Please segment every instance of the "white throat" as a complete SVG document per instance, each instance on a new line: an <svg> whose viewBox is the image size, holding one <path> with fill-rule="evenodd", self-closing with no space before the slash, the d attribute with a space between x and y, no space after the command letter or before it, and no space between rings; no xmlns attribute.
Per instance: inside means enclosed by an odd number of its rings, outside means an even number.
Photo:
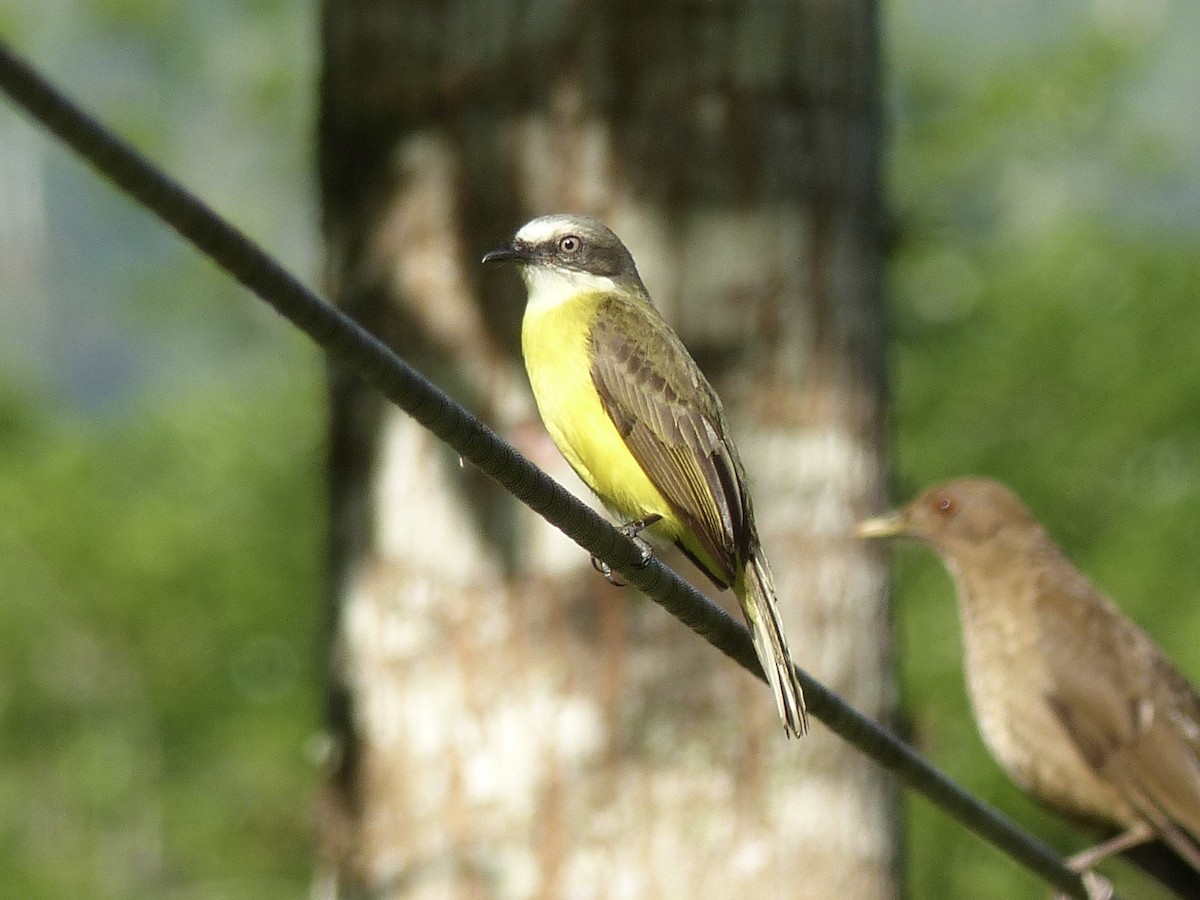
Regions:
<svg viewBox="0 0 1200 900"><path fill-rule="evenodd" d="M520 268L528 293L527 313L543 312L569 302L582 294L617 291L616 284L611 278L584 272L543 265L530 265Z"/></svg>

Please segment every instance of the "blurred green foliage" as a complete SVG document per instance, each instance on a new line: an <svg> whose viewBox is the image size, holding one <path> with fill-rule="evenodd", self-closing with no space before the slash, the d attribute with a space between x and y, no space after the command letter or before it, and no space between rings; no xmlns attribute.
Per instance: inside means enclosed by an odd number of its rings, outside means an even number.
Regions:
<svg viewBox="0 0 1200 900"><path fill-rule="evenodd" d="M306 344L59 151L48 150L46 282L24 320L35 323L0 373L0 874L0 895L22 897L296 897L308 892L319 720L322 400L319 358ZM1193 83L1198 17L1182 4L1013 2L1011 10L925 0L896 0L885 8L889 196L898 227L888 283L898 500L943 477L979 472L1012 483L1078 562L1163 644L1185 672L1200 678L1200 556L1193 547L1200 510L1200 327L1197 192L1200 138L1181 108ZM186 4L139 0L0 2L0 29L85 102L302 273L315 269L310 161L316 9L272 0ZM1021 797L986 756L966 709L951 583L928 552L896 552L900 657L911 737L946 770L1065 852L1086 839ZM992 899L1045 895L1041 883L919 799L908 798L911 897ZM1137 874L1114 867L1126 896L1155 897Z"/></svg>
<svg viewBox="0 0 1200 900"><path fill-rule="evenodd" d="M319 775L325 510L322 487L324 397L321 358L311 345L3 104L0 113L0 469L0 896L28 898L293 898L308 895L313 870L314 806ZM316 12L313 4L108 0L80 3L0 0L0 32L74 96L304 275L316 269L311 161Z"/></svg>
<svg viewBox="0 0 1200 900"><path fill-rule="evenodd" d="M311 748L318 721L320 574L323 506L319 493L321 405L314 354L295 343L277 350L274 365L260 359L187 391L148 397L107 422L52 419L18 396L0 399L0 580L5 600L0 606L0 717L0 784L5 812L0 829L0 894L22 898L300 896L311 865L311 805L316 774Z"/></svg>

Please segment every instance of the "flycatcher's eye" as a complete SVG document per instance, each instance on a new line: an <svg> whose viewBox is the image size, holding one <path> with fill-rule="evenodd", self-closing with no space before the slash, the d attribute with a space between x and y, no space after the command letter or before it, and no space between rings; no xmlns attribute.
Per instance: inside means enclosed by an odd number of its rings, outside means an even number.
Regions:
<svg viewBox="0 0 1200 900"><path fill-rule="evenodd" d="M947 517L951 515L956 511L957 505L953 497L947 494L940 494L935 500L934 506L937 512L943 516Z"/></svg>
<svg viewBox="0 0 1200 900"><path fill-rule="evenodd" d="M582 241L579 237L572 235L568 235L561 238L558 243L558 249L563 255L572 256L579 252L582 247Z"/></svg>

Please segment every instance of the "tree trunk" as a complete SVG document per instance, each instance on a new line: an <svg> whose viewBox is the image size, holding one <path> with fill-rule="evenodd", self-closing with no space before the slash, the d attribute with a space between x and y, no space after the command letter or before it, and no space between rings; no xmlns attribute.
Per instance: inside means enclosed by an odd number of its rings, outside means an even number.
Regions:
<svg viewBox="0 0 1200 900"><path fill-rule="evenodd" d="M782 611L797 662L869 714L886 720L893 712L890 629L882 570L848 536L851 522L878 504L883 487L876 31L874 3L495 3L490 0L325 0L320 152L330 293L346 308L563 482L582 492L538 423L517 353L523 291L513 273L482 271L477 260L534 214L582 210L600 215L630 246L652 295L721 393L748 473L763 542L779 584ZM799 743L784 740L769 691L639 595L613 589L591 570L587 556L350 377L331 373L330 779L322 816L321 897L728 897L881 898L898 894L896 795L890 780L819 726ZM687 578L697 574L683 560L668 558Z"/></svg>

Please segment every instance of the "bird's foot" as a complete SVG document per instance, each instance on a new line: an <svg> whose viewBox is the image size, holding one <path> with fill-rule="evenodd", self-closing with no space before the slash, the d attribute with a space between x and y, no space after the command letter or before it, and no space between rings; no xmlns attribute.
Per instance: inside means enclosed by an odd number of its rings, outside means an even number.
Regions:
<svg viewBox="0 0 1200 900"><path fill-rule="evenodd" d="M663 517L657 514L653 514L642 519L623 525L619 530L637 546L641 555L639 566L643 567L648 564L653 555L653 550L648 541L641 537L641 532L660 521Z"/></svg>
<svg viewBox="0 0 1200 900"><path fill-rule="evenodd" d="M1089 896L1089 900L1112 900L1115 893L1112 883L1107 879L1090 870L1082 873L1081 878Z"/></svg>
<svg viewBox="0 0 1200 900"><path fill-rule="evenodd" d="M616 587L623 587L627 584L621 581L614 573L610 565L599 558L599 557L591 556L591 563L594 569L599 573L612 585Z"/></svg>
<svg viewBox="0 0 1200 900"><path fill-rule="evenodd" d="M1100 861L1146 842L1156 837L1156 833L1148 823L1140 823L1102 843L1073 855L1066 860L1068 868L1079 873L1090 900L1111 900L1115 893L1112 884L1105 878L1095 873L1094 868Z"/></svg>
<svg viewBox="0 0 1200 900"><path fill-rule="evenodd" d="M1087 870L1080 873L1080 877L1088 896L1089 900L1111 900L1115 895L1114 887L1108 879L1091 870ZM1054 900L1071 900L1070 895L1056 891L1054 895Z"/></svg>
<svg viewBox="0 0 1200 900"><path fill-rule="evenodd" d="M661 520L661 515L654 514L621 526L619 530L636 545L641 555L639 567L645 567L653 556L652 546L640 535L642 531ZM625 583L619 580L614 573L610 565L597 557L593 556L591 560L593 568L598 572L611 584L618 587L625 587Z"/></svg>

